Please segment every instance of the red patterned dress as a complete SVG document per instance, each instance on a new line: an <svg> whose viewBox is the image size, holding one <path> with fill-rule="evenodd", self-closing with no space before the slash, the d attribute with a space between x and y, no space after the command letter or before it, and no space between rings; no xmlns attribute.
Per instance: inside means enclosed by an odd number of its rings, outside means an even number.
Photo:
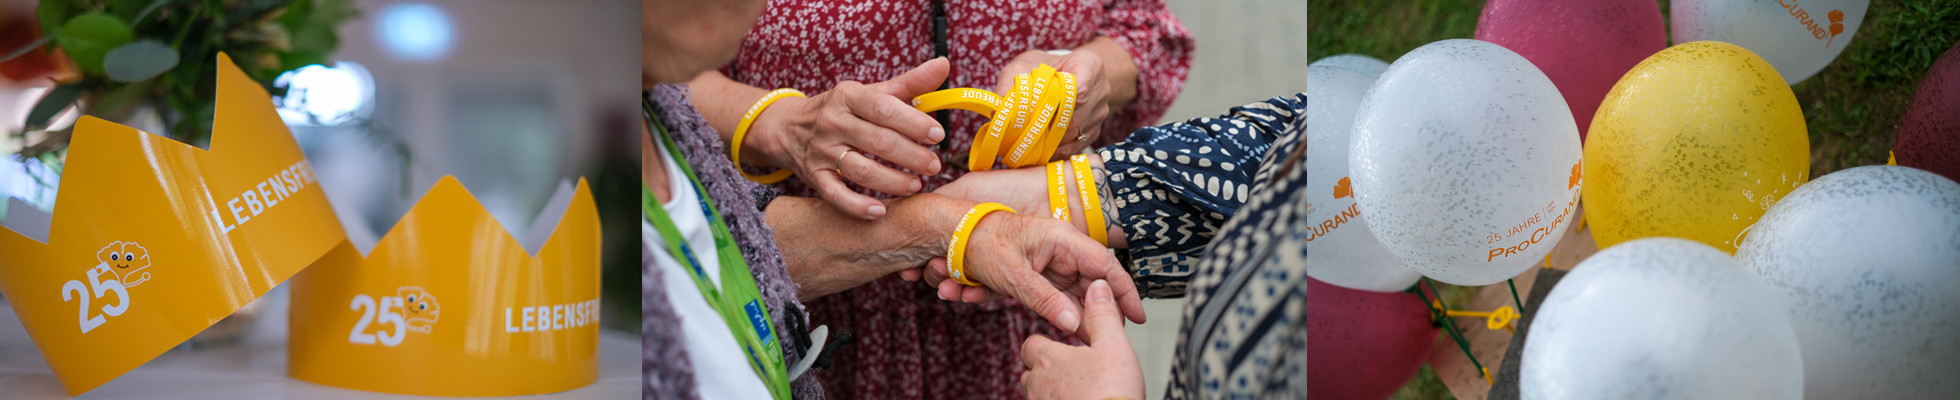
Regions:
<svg viewBox="0 0 1960 400"><path fill-rule="evenodd" d="M1137 97L1129 106L1111 112L1097 145L1115 143L1137 129L1156 122L1181 90L1189 70L1194 39L1160 0L1075 0L1069 1L961 0L838 1L772 0L744 41L738 57L722 71L738 82L767 89L787 87L814 94L825 91L842 81L878 82L892 78L934 57L933 4L940 1L947 18L947 53L951 63L950 87L993 88L999 69L1023 50L1070 49L1105 35L1128 49L1138 70ZM1019 399L1020 345L1026 337L1038 333L1060 338L1062 332L1011 299L977 306L943 301L928 287L889 276L809 303L813 324L828 324L833 332L854 332L855 345L834 356L831 367L818 372L828 397L844 399ZM948 130L949 144L938 151L964 155L974 134L986 121L975 113L953 112ZM816 197L817 193L795 178L777 185L787 195ZM926 191L935 188L966 172L957 170L925 180Z"/></svg>

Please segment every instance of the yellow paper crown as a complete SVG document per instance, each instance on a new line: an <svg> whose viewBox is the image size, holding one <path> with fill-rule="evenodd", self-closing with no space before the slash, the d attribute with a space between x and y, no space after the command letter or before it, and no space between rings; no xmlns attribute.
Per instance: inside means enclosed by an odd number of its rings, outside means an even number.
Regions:
<svg viewBox="0 0 1960 400"><path fill-rule="evenodd" d="M564 187L552 203L565 203L562 217L534 257L453 177L443 177L364 257L349 243L338 246L293 282L288 366L291 377L325 385L398 394L450 396L509 396L559 392L584 386L596 381L599 310L601 234L596 208L583 178L574 191ZM543 215L553 215L549 205Z"/></svg>
<svg viewBox="0 0 1960 400"><path fill-rule="evenodd" d="M69 394L84 393L156 357L241 308L308 265L345 237L299 146L276 113L267 93L233 64L228 56L219 54L212 144L208 150L92 117L83 117L75 126L53 214L47 217L47 232L0 231L0 288ZM12 207L9 221L32 219L32 207Z"/></svg>

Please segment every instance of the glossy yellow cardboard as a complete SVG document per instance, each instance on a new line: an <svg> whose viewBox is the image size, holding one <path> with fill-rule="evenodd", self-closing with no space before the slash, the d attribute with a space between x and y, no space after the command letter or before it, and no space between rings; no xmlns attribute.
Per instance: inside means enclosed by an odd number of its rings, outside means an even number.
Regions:
<svg viewBox="0 0 1960 400"><path fill-rule="evenodd" d="M218 57L215 122L209 151L93 117L83 117L75 126L46 243L9 229L0 229L0 287L69 395L82 394L150 360L240 309L317 259L346 238L298 145L274 110L269 95L222 54Z"/></svg>
<svg viewBox="0 0 1960 400"><path fill-rule="evenodd" d="M364 258L350 243L340 245L293 282L288 366L291 377L325 385L389 393L440 396L509 396L559 392L588 385L597 379L600 226L589 188L581 178L560 222L534 257L453 178L444 176Z"/></svg>

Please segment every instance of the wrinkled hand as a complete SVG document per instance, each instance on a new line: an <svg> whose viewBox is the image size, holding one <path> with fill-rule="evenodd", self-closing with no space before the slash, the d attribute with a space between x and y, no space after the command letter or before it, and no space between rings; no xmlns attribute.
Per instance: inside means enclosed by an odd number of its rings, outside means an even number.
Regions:
<svg viewBox="0 0 1960 400"><path fill-rule="evenodd" d="M1015 75L1029 73L1040 64L1048 64L1060 72L1067 72L1073 75L1077 83L1076 108L1072 115L1068 131L1055 152L1055 160L1077 153L1100 138L1102 122L1112 113L1109 101L1112 89L1104 75L1104 61L1093 51L1070 51L1063 56L1040 50L1026 50L1004 65L997 75L996 93L1005 94L1012 90Z"/></svg>
<svg viewBox="0 0 1960 400"><path fill-rule="evenodd" d="M966 248L964 268L971 278L983 286L968 287L951 280L944 258L933 260L925 275L929 282L935 282L943 299L980 302L1001 294L1014 298L1065 331L1075 332L1080 325L1082 313L1079 305L1092 281L1106 280L1113 289L1122 314L1138 324L1147 320L1140 301L1140 294L1127 272L1109 252L1098 243L1063 222L1039 216L997 212L988 215L977 225Z"/></svg>
<svg viewBox="0 0 1960 400"><path fill-rule="evenodd" d="M1085 304L1086 316L1082 329L1087 347L1069 346L1040 335L1029 337L1024 343L1021 359L1028 369L1022 373L1021 381L1028 399L1103 399L1118 398L1139 399L1143 397L1144 385L1140 364L1123 328L1123 321L1112 298L1110 284L1096 280L1089 289Z"/></svg>
<svg viewBox="0 0 1960 400"><path fill-rule="evenodd" d="M845 80L826 92L807 98L784 98L771 105L757 120L747 141L760 140L767 142L757 144L765 163L789 169L815 189L824 200L843 213L862 219L875 219L885 214L885 206L878 200L852 191L844 182L848 181L876 191L901 196L915 194L923 187L919 175L937 174L942 167L936 154L927 148L946 138L945 130L929 115L913 108L908 101L936 89L946 78L949 68L946 59L937 58L888 81L868 84ZM885 166L869 156L889 161L910 172Z"/></svg>

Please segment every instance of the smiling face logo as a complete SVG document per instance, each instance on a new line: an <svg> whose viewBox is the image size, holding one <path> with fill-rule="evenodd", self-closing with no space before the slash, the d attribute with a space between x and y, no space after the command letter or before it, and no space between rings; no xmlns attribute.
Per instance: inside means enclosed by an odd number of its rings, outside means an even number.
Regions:
<svg viewBox="0 0 1960 400"><path fill-rule="evenodd" d="M440 306L435 296L429 294L420 287L400 287L396 293L403 301L403 315L407 320L408 330L424 333L430 332L434 323L438 320L440 312Z"/></svg>
<svg viewBox="0 0 1960 400"><path fill-rule="evenodd" d="M133 287L150 280L150 273L142 271L152 264L146 249L134 242L127 242L115 241L98 251L98 260L112 268L109 268L117 277L124 287Z"/></svg>
<svg viewBox="0 0 1960 400"><path fill-rule="evenodd" d="M1342 177L1337 183L1334 188L1333 194L1336 199L1345 198L1352 196L1351 180L1347 177Z"/></svg>
<svg viewBox="0 0 1960 400"><path fill-rule="evenodd" d="M1572 168L1568 181L1568 190L1572 189L1582 181L1582 171L1581 167L1582 163L1576 163Z"/></svg>

